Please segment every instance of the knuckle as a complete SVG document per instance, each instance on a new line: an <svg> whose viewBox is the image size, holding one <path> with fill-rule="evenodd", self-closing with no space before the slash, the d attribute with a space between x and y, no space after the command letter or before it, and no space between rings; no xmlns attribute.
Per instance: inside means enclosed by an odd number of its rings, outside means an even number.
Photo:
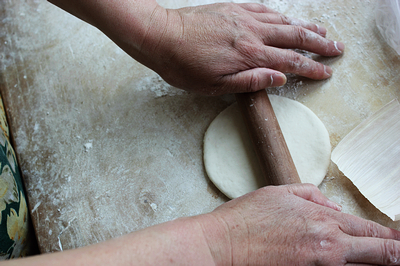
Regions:
<svg viewBox="0 0 400 266"><path fill-rule="evenodd" d="M262 58L265 56L265 52L263 47L262 47L256 43L246 38L240 38L242 39L236 41L235 46L235 47L244 58L249 67L254 67L258 64L254 61L258 58Z"/></svg>
<svg viewBox="0 0 400 266"><path fill-rule="evenodd" d="M301 185L310 190L314 192L319 192L319 191L318 187L310 183L305 183L301 184Z"/></svg>
<svg viewBox="0 0 400 266"><path fill-rule="evenodd" d="M240 36L236 36L232 42L232 47L244 54L246 54L250 52L251 46L248 42L246 38L242 35L238 35Z"/></svg>
<svg viewBox="0 0 400 266"><path fill-rule="evenodd" d="M294 32L294 42L300 47L304 46L308 41L309 37L309 35L308 31L303 28L304 27L298 26L294 26L293 30Z"/></svg>
<svg viewBox="0 0 400 266"><path fill-rule="evenodd" d="M242 5L241 6L246 10L251 10L257 12L266 12L268 11L267 7L259 3L247 3Z"/></svg>
<svg viewBox="0 0 400 266"><path fill-rule="evenodd" d="M379 230L378 225L372 222L368 222L370 223L367 223L365 231L366 236L370 237L374 237L374 238L379 236Z"/></svg>
<svg viewBox="0 0 400 266"><path fill-rule="evenodd" d="M260 81L259 77L255 74L250 74L250 75L240 80L231 80L226 84L223 85L224 91L234 90L238 92L254 92L259 90L260 88Z"/></svg>
<svg viewBox="0 0 400 266"><path fill-rule="evenodd" d="M282 14L279 14L279 18L282 24L287 25L291 25L293 24L293 20L286 16Z"/></svg>
<svg viewBox="0 0 400 266"><path fill-rule="evenodd" d="M258 3L254 3L254 7L258 9L259 12L268 13L266 12L271 12L271 9L270 9L266 6L262 4Z"/></svg>
<svg viewBox="0 0 400 266"><path fill-rule="evenodd" d="M383 242L382 248L383 260L384 265L394 265L400 261L400 250L398 246L397 247L395 243L393 240L385 239Z"/></svg>
<svg viewBox="0 0 400 266"><path fill-rule="evenodd" d="M254 74L253 73L250 77L250 78L247 89L248 92L254 92L259 90L260 88L260 81L258 76Z"/></svg>
<svg viewBox="0 0 400 266"><path fill-rule="evenodd" d="M303 64L303 60L301 56L302 55L297 54L296 52L290 51L290 53L288 57L288 69L289 71L293 71L297 70L301 68Z"/></svg>

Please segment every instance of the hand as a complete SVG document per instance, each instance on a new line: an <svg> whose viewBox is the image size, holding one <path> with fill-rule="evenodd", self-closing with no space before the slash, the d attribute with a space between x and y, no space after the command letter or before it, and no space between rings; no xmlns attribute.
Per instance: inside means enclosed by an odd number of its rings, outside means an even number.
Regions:
<svg viewBox="0 0 400 266"><path fill-rule="evenodd" d="M149 27L148 33L140 46L140 61L157 72L170 84L183 89L204 94L215 95L231 93L257 91L265 88L284 85L286 78L282 73L292 73L314 79L325 79L331 76L332 71L329 67L305 57L287 48L298 48L325 56L336 56L341 54L344 48L343 43L331 41L325 38L326 29L317 25L286 17L260 4L241 4L225 3L170 10L165 10L166 15L162 15L156 11L157 17Z"/></svg>
<svg viewBox="0 0 400 266"><path fill-rule="evenodd" d="M315 186L306 184L275 187L268 186L222 205L213 212L203 217L203 229L211 251L216 261L216 265L364 265L368 264L377 265L400 265L400 232L360 218L339 212L340 207L326 198Z"/></svg>
<svg viewBox="0 0 400 266"><path fill-rule="evenodd" d="M164 9L154 0L138 0L134 1L120 0L88 0L84 1L74 0L49 0L53 3L100 29L132 57L155 71L170 84L179 88L204 94L213 95L255 91L270 87L280 86L286 83L285 73L292 73L314 79L325 79L331 77L332 69L288 49L302 49L325 56L338 56L344 51L344 44L325 39L326 29L317 25L286 17L260 4L243 4L225 3L175 9Z"/></svg>

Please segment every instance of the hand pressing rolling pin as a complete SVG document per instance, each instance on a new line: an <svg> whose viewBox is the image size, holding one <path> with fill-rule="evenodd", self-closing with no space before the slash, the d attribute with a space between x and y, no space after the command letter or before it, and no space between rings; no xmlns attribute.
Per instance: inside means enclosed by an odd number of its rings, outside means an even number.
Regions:
<svg viewBox="0 0 400 266"><path fill-rule="evenodd" d="M314 186L306 184L265 187L224 204L212 212L194 217L182 218L134 232L125 236L94 245L68 251L5 262L18 265L71 265L82 264L105 265L400 265L400 232L360 218L340 212L340 206L330 201ZM328 56L341 55L345 45L325 39L326 30L313 24L286 17L260 4L239 4L227 3L177 9L165 9L152 0L52 0L51 2L100 29L132 57L155 71L169 83L179 88L209 95L257 91L267 87L280 86L287 82L283 73L292 73L315 79L325 79L331 77L332 69L303 56L286 48L297 48Z"/></svg>

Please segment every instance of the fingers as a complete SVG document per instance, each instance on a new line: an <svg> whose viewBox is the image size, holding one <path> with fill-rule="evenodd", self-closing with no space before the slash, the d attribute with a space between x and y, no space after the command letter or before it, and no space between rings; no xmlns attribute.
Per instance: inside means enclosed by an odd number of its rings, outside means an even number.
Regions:
<svg viewBox="0 0 400 266"><path fill-rule="evenodd" d="M220 81L224 88L219 92L224 93L227 91L234 93L247 92L252 92L271 87L283 86L286 82L286 77L281 73L291 73L317 80L329 78L333 72L331 68L297 53L293 51L270 47L266 47L264 51L259 53L259 51L264 49L257 50L258 52L251 54L254 56L253 61L257 64L256 68L252 68L247 70L241 71L234 74L223 76Z"/></svg>
<svg viewBox="0 0 400 266"><path fill-rule="evenodd" d="M237 5L248 11L256 13L274 13L279 14L278 12L264 5L256 3L242 3Z"/></svg>
<svg viewBox="0 0 400 266"><path fill-rule="evenodd" d="M275 70L284 73L291 73L317 80L329 78L333 72L331 68L304 56L289 49L300 49L325 56L334 56L341 55L345 48L343 43L334 41L324 38L326 31L325 27L320 27L315 24L287 17L260 4L240 4L242 8L250 12L252 17L262 24L256 28L253 32L265 44L265 54L254 54L244 49L243 54L251 54L251 60L256 63L254 67L263 67Z"/></svg>
<svg viewBox="0 0 400 266"><path fill-rule="evenodd" d="M339 219L339 224L345 224L345 230L340 227L346 234L352 234L343 237L339 242L345 252L344 257L348 265L400 265L400 241L395 239L400 239L400 232L354 216L340 213L339 215L335 215L335 219ZM282 186L291 193L302 198L324 206L330 207L331 202L314 186L309 184L300 184L296 185Z"/></svg>
<svg viewBox="0 0 400 266"><path fill-rule="evenodd" d="M327 32L326 28L313 23L308 22L298 19L288 17L282 14L276 13L263 14L261 13L256 13L251 15L258 21L264 23L272 24L283 25L299 26L312 31L320 35L321 36L325 37Z"/></svg>
<svg viewBox="0 0 400 266"><path fill-rule="evenodd" d="M393 240L389 239L369 238L361 237L352 237L350 241L351 241L350 248L346 257L347 262L352 263L360 263L382 265L400 265L400 241Z"/></svg>
<svg viewBox="0 0 400 266"><path fill-rule="evenodd" d="M349 235L350 247L349 252L346 257L347 261L356 265L360 265L362 263L376 265L400 265L400 232L396 230L386 227L374 222L370 221L348 214L342 214L341 218L340 227L343 232Z"/></svg>
<svg viewBox="0 0 400 266"><path fill-rule="evenodd" d="M370 221L351 215L347 214L343 214L341 222L340 229L345 233L352 236L363 237L372 237L385 239L389 239L400 240L400 231L391 228L385 227L375 222Z"/></svg>
<svg viewBox="0 0 400 266"><path fill-rule="evenodd" d="M281 48L298 48L326 56L331 56L340 55L344 49L344 45L341 43L328 40L311 31L298 27L291 27L291 29L279 34L264 35L265 48L265 52L264 56L258 56L258 59L265 62L260 62L260 64L284 73L291 73L317 80L329 78L332 74L332 70L331 68L313 60L291 50L283 49Z"/></svg>
<svg viewBox="0 0 400 266"><path fill-rule="evenodd" d="M267 88L268 87L275 87L284 85L286 82L286 76L281 72L266 68L256 68L243 71L239 72L235 74L224 77L222 81L225 85L224 86L225 88L220 92L229 91L235 93L252 92Z"/></svg>
<svg viewBox="0 0 400 266"><path fill-rule="evenodd" d="M274 69L283 73L291 73L306 77L317 80L330 78L333 72L331 68L304 56L291 50L287 50L273 47L265 47L265 53L263 59L261 56L257 59L260 61L259 64Z"/></svg>
<svg viewBox="0 0 400 266"><path fill-rule="evenodd" d="M241 54L248 54L254 64L253 68L230 75L224 76L221 81L225 83L224 87L229 87L229 91L237 93L238 92L248 92L255 91L269 87L283 86L286 82L286 78L282 77L282 73L291 73L317 80L329 78L333 72L331 68L304 56L291 50L287 50L273 47L265 46L250 51L246 50L246 45ZM281 73L274 78L273 74Z"/></svg>
<svg viewBox="0 0 400 266"><path fill-rule="evenodd" d="M286 186L287 190L291 193L306 200L310 201L323 206L333 209L337 211L341 211L341 206L325 197L319 189L315 186L311 184L297 184L299 185L294 185Z"/></svg>
<svg viewBox="0 0 400 266"><path fill-rule="evenodd" d="M326 28L323 27L316 24L305 21L299 19L288 17L280 13L261 4L251 3L244 3L238 5L249 12L253 12L252 16L257 20L264 23L277 24L300 26L310 30L322 36L326 36Z"/></svg>
<svg viewBox="0 0 400 266"><path fill-rule="evenodd" d="M298 19L288 17L264 6L259 4L242 4L240 6L248 11L253 12L251 16L258 21L264 23L265 29L261 34L260 38L263 39L266 45L283 48L296 48L305 50L325 56L336 56L341 54L344 50L344 44L340 42L335 42L324 38L326 34L326 28L318 26L318 25Z"/></svg>
<svg viewBox="0 0 400 266"><path fill-rule="evenodd" d="M329 40L310 30L299 26L295 26L289 27L281 25L268 25L268 27L265 27L265 32L259 37L263 39L265 45L268 45L281 48L298 49L306 50L311 52L325 56L336 56L342 54L345 48L343 43Z"/></svg>

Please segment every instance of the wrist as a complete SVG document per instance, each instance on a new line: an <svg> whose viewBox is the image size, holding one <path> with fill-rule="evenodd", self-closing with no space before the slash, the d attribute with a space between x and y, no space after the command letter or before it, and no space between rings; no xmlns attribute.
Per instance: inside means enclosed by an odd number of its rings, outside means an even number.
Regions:
<svg viewBox="0 0 400 266"><path fill-rule="evenodd" d="M151 36L160 32L156 31L161 31L166 19L165 8L161 7L155 0L139 0L129 1L131 0L119 1L112 0L110 1L103 1L101 5L100 13L95 15L90 23L98 28L119 45L123 48L128 47L135 50L141 50L143 46L147 45L146 40Z"/></svg>
<svg viewBox="0 0 400 266"><path fill-rule="evenodd" d="M201 228L204 239L210 251L211 256L212 256L216 266L223 265L233 265L231 260L232 256L231 243L229 235L229 231L223 221L219 218L211 213L206 214L194 217Z"/></svg>
<svg viewBox="0 0 400 266"><path fill-rule="evenodd" d="M108 18L101 21L95 25L128 54L137 61L154 70L159 73L168 68L165 64L169 64L173 49L177 45L176 41L180 38L180 21L173 10L168 10L160 5L154 0L140 0L136 1L127 1L126 5L120 6L108 15L113 17L112 19Z"/></svg>
<svg viewBox="0 0 400 266"><path fill-rule="evenodd" d="M226 215L225 212L214 211L197 217L197 221L201 227L203 232L204 238L210 250L210 252L215 261L215 265L247 265L248 254L247 231L248 231L247 226L240 215Z"/></svg>

